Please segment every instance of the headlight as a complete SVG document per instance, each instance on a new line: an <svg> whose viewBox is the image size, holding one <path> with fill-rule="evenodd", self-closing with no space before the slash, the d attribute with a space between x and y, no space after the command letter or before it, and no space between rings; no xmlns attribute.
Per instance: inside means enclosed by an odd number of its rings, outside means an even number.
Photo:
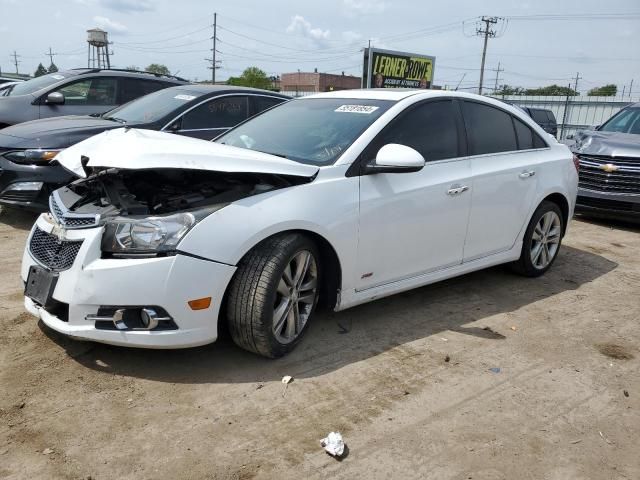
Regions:
<svg viewBox="0 0 640 480"><path fill-rule="evenodd" d="M5 158L15 163L26 164L48 164L62 149L45 150L41 149L28 149L26 150L9 152L4 154Z"/></svg>
<svg viewBox="0 0 640 480"><path fill-rule="evenodd" d="M196 222L195 216L191 213L180 213L166 216L149 217L137 219L118 217L105 223L105 229L102 239L102 251L111 253L132 254L145 254L163 252L174 250L178 243Z"/></svg>

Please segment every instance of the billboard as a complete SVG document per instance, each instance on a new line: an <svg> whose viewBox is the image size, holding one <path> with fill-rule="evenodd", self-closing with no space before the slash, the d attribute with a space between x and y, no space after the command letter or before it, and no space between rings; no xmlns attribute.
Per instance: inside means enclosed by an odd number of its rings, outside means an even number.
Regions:
<svg viewBox="0 0 640 480"><path fill-rule="evenodd" d="M374 48L365 48L364 55L363 88L431 88L433 79L435 57L404 52L393 51Z"/></svg>

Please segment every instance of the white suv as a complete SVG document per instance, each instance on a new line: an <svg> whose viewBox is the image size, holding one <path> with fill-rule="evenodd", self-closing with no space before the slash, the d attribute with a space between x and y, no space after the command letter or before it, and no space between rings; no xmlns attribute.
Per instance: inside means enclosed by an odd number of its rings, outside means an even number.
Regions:
<svg viewBox="0 0 640 480"><path fill-rule="evenodd" d="M52 194L50 212L39 217L29 237L22 264L26 308L53 329L70 336L113 344L154 348L188 347L216 341L219 322L227 322L233 339L240 347L272 358L284 355L300 341L319 300L337 311L409 289L498 264L511 263L517 272L538 277L552 265L574 208L578 175L572 154L519 110L487 97L443 91L365 90L328 93L284 103L242 124L211 143L158 132L130 129L109 130L63 151L56 160L83 178Z"/></svg>

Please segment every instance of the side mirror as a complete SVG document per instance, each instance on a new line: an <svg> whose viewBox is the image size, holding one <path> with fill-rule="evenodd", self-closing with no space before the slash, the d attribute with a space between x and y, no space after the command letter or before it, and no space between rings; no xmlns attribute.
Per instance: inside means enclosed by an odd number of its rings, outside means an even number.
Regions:
<svg viewBox="0 0 640 480"><path fill-rule="evenodd" d="M45 100L45 103L51 105L63 105L65 102L65 98L63 94L59 92L52 92L47 95L47 96Z"/></svg>
<svg viewBox="0 0 640 480"><path fill-rule="evenodd" d="M175 133L179 131L180 129L180 120L176 120L166 128L166 131L173 133Z"/></svg>
<svg viewBox="0 0 640 480"><path fill-rule="evenodd" d="M366 165L364 173L368 174L383 173L407 173L420 171L425 166L425 159L419 152L412 148L404 145L396 144L386 144L378 152L374 161Z"/></svg>

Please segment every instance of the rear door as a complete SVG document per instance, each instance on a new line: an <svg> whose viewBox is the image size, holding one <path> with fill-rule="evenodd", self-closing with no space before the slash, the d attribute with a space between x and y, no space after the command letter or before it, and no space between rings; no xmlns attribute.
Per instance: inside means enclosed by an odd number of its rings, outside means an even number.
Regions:
<svg viewBox="0 0 640 480"><path fill-rule="evenodd" d="M117 98L119 79L116 77L99 76L95 77L87 77L83 75L81 79L66 84L54 90L63 94L65 98L64 104L60 105L50 105L45 103L43 98L40 107L40 117L43 118L66 115L89 115L97 113L103 113L114 108L118 105Z"/></svg>
<svg viewBox="0 0 640 480"><path fill-rule="evenodd" d="M175 132L182 135L208 140L211 140L248 118L249 114L249 100L247 95L228 95L214 98L206 101L196 106L184 113L180 120L179 129Z"/></svg>
<svg viewBox="0 0 640 480"><path fill-rule="evenodd" d="M356 288L363 290L448 267L461 263L471 201L469 188L471 172L469 161L464 155L464 144L461 137L462 125L457 104L450 99L423 102L410 107L387 126L363 153L361 160L365 162L372 160L382 146L392 143L406 145L419 151L427 161L422 171L410 173L388 173L360 176L360 212Z"/></svg>
<svg viewBox="0 0 640 480"><path fill-rule="evenodd" d="M509 250L513 245L526 220L535 197L537 182L536 172L539 156L535 149L548 146L527 125L500 108L483 103L472 101L464 101L463 109L470 156L471 171L473 177L471 189L472 203L467 236L464 251L464 261L471 261L481 257Z"/></svg>

